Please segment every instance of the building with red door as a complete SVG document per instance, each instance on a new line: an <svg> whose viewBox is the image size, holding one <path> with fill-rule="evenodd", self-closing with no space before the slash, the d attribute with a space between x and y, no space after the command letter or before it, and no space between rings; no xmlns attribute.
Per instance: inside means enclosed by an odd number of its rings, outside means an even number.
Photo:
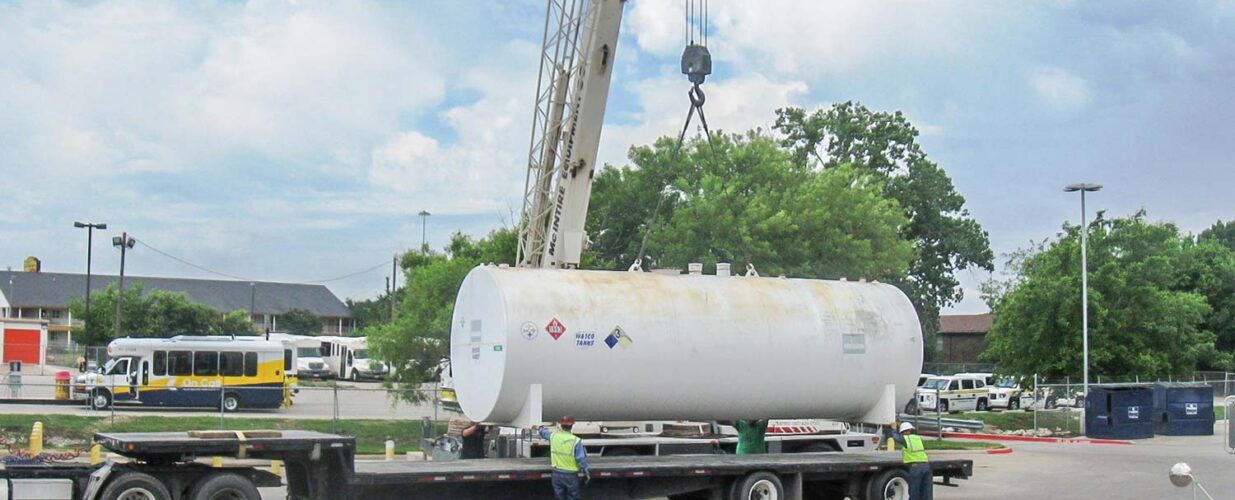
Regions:
<svg viewBox="0 0 1235 500"><path fill-rule="evenodd" d="M37 319L7 318L0 318L0 361L6 364L12 361L20 361L25 364L34 365L44 365L46 361L48 338L48 321Z"/></svg>

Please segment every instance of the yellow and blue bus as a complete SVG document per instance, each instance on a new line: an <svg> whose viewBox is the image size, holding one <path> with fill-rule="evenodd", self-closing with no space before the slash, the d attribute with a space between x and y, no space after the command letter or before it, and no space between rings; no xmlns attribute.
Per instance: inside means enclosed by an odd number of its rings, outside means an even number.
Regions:
<svg viewBox="0 0 1235 500"><path fill-rule="evenodd" d="M89 373L82 376L88 404L94 409L104 409L115 403L147 406L222 407L226 412L245 408L276 408L290 405L291 388L296 382L296 354L294 344L287 341L269 340L259 337L177 336L169 338L122 338L113 340L106 349L110 360L98 373Z"/></svg>

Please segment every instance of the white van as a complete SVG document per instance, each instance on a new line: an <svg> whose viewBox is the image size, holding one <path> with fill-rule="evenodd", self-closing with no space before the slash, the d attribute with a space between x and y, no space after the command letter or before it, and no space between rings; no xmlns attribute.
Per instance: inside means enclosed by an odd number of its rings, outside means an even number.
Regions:
<svg viewBox="0 0 1235 500"><path fill-rule="evenodd" d="M322 354L328 367L336 378L358 381L363 379L374 380L384 379L390 372L389 367L384 363L371 359L367 347L367 339L363 337L320 337Z"/></svg>
<svg viewBox="0 0 1235 500"><path fill-rule="evenodd" d="M289 342L296 347L297 373L299 379L311 378L322 379L330 378L333 373L327 365L322 353L322 342L319 337L281 333L271 333L267 336L273 340L279 340Z"/></svg>
<svg viewBox="0 0 1235 500"><path fill-rule="evenodd" d="M994 385L989 386L989 405L993 408L999 408L1011 410L1016 410L1020 409L1022 404L1021 397L1023 392L1019 382L1015 377L1008 376L998 377Z"/></svg>
<svg viewBox="0 0 1235 500"><path fill-rule="evenodd" d="M969 375L959 374L950 376L935 377L927 380L923 386L917 389L918 407L920 411L936 411L936 404L939 412L975 411L985 411L989 409L989 391L984 377L976 375Z"/></svg>

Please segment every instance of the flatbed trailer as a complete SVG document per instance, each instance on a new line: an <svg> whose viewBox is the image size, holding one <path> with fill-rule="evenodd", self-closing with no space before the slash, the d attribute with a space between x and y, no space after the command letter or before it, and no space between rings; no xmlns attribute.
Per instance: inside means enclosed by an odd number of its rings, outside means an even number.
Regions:
<svg viewBox="0 0 1235 500"><path fill-rule="evenodd" d="M258 486L276 486L282 483L278 477L254 466L208 467L196 459L217 456L283 461L289 500L380 499L552 499L547 459L521 458L442 461L356 461L354 438L307 431L283 431L275 435L250 437L240 433L231 436L191 437L185 433L100 433L94 440L127 459L91 466L83 464L10 466L2 473L11 492L24 491L24 498L63 498L67 500L113 500L132 498L165 500L217 498L219 493L234 493L226 498L252 498ZM898 452L810 453L750 455L681 455L646 457L589 457L592 480L585 490L588 499L630 499L658 497L719 500L756 498L751 492L777 492L776 498L801 499L816 498L907 499L907 474ZM959 459L931 460L934 475L946 484L972 475L972 461ZM31 488L42 488L40 496L30 496Z"/></svg>

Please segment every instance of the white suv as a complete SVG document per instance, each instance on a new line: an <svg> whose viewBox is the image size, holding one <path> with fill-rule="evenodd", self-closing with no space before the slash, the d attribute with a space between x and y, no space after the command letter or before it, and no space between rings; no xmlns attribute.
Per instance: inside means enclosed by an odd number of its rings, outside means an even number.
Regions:
<svg viewBox="0 0 1235 500"><path fill-rule="evenodd" d="M999 408L1011 410L1018 410L1021 406L1021 401L1022 389L1019 382L1016 378L1008 376L999 377L993 386L989 386L989 405L993 408Z"/></svg>
<svg viewBox="0 0 1235 500"><path fill-rule="evenodd" d="M936 411L937 404L940 412L950 412L974 410L979 411L986 411L989 407L989 391L984 377L971 374L959 374L928 379L924 385L917 389L917 403L920 411Z"/></svg>

